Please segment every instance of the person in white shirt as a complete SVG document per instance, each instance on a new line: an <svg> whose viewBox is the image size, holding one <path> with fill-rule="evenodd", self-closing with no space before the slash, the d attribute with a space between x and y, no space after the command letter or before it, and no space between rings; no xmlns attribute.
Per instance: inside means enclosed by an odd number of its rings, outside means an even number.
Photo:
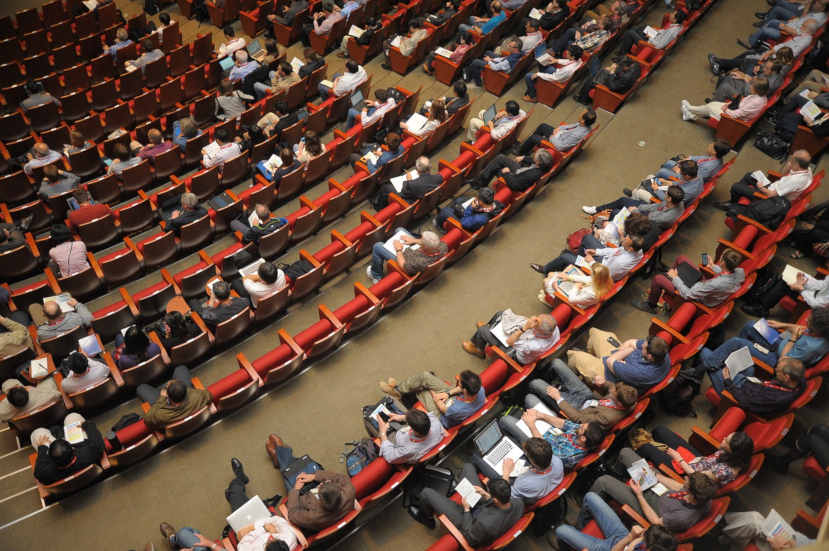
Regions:
<svg viewBox="0 0 829 551"><path fill-rule="evenodd" d="M366 99L361 112L352 107L348 110L345 128L348 129L352 127L359 115L361 126L366 127L379 120L396 105L395 99L389 94L387 89L381 88L375 90L375 100Z"/></svg>
<svg viewBox="0 0 829 551"><path fill-rule="evenodd" d="M61 364L61 369L65 368L69 370L62 380L61 387L64 393L71 394L78 392L92 386L101 381L107 379L110 375L109 367L105 363L77 352L72 352Z"/></svg>
<svg viewBox="0 0 829 551"><path fill-rule="evenodd" d="M583 64L582 58L583 54L582 48L574 44L569 46L564 52L564 57L560 59L555 58L552 51L546 52L554 58L549 60L549 64L542 66L541 70L534 73L528 72L525 76L526 91L523 97L524 101L537 102L536 81L540 79L555 82L567 82Z"/></svg>
<svg viewBox="0 0 829 551"><path fill-rule="evenodd" d="M367 80L368 76L364 68L351 59L346 62L346 73L335 75L333 82L333 89L321 83L319 86L320 95L324 99L328 97L332 91L335 96L338 97L351 93L361 84Z"/></svg>
<svg viewBox="0 0 829 551"><path fill-rule="evenodd" d="M521 43L521 50L522 54L526 54L534 49L543 42L544 38L539 28L538 22L533 19L527 19L525 26L525 35L518 37Z"/></svg>
<svg viewBox="0 0 829 551"><path fill-rule="evenodd" d="M280 516L275 515L265 519L259 520L250 525L240 529L237 533L238 542L236 546L236 551L270 551L269 543L275 541L279 541L284 542L288 550L292 550L297 544L297 538L291 525L290 522Z"/></svg>
<svg viewBox="0 0 829 551"><path fill-rule="evenodd" d="M203 158L202 161L204 168L210 168L214 166L222 165L227 161L240 155L242 152L240 145L233 141L228 141L229 136L227 130L223 128L219 128L214 133L215 141L202 149Z"/></svg>
<svg viewBox="0 0 829 551"><path fill-rule="evenodd" d="M468 141L473 142L477 139L478 133L481 129L487 128L493 139L500 140L516 127L527 116L526 112L522 110L517 102L513 100L506 101L505 109L497 113L488 124L483 121L485 110L479 111L479 116L470 120L467 132L467 137Z"/></svg>
<svg viewBox="0 0 829 551"><path fill-rule="evenodd" d="M598 260L607 267L613 280L618 281L627 275L633 267L637 265L643 256L643 239L638 236L625 235L620 242L620 248L609 247L597 249L586 249L583 259L590 265ZM576 264L578 256L566 249L557 257L544 265L538 264L530 264L530 268L546 276L552 272L562 272L569 264Z"/></svg>
<svg viewBox="0 0 829 551"><path fill-rule="evenodd" d="M383 419L378 417L379 435L381 441L379 455L389 463L393 464L410 463L415 463L435 447L443 438L445 432L440 421L434 413L426 413L418 409L409 409L405 415L394 414L389 416L389 421L393 422L404 423L408 426L397 431L391 435L387 435L389 426Z"/></svg>
<svg viewBox="0 0 829 551"><path fill-rule="evenodd" d="M228 41L217 48L216 52L217 58L222 58L231 55L236 51L246 47L246 41L244 37L235 37L235 32L232 26L228 25L222 29Z"/></svg>
<svg viewBox="0 0 829 551"><path fill-rule="evenodd" d="M751 201L760 199L754 195L758 193L765 198L781 196L785 197L790 201L796 200L804 190L808 188L812 182L811 157L808 151L800 149L792 153L787 160L785 175L764 187L752 173L747 173L741 180L733 184L730 191L730 202L717 204L716 207L726 210L733 204L737 204L743 196Z"/></svg>
<svg viewBox="0 0 829 551"><path fill-rule="evenodd" d="M233 280L231 287L241 296L248 296L255 308L260 300L285 288L287 284L285 273L274 264L266 261L259 265L255 274L250 274Z"/></svg>

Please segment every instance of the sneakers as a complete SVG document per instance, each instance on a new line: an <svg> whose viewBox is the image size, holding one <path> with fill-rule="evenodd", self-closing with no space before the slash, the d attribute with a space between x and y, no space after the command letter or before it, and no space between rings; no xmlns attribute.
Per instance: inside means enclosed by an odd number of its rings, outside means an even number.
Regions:
<svg viewBox="0 0 829 551"><path fill-rule="evenodd" d="M681 102L681 108L682 116L683 120L687 121L691 120L692 121L696 119L696 116L689 111L690 104L687 100L683 99Z"/></svg>
<svg viewBox="0 0 829 551"><path fill-rule="evenodd" d="M371 269L370 265L366 267L366 272L368 279L373 283L371 284L375 284L379 282L381 278L379 278L375 277Z"/></svg>
<svg viewBox="0 0 829 551"><path fill-rule="evenodd" d="M531 269L541 274L546 276L546 273L543 266L539 264L533 263L529 265Z"/></svg>
<svg viewBox="0 0 829 551"><path fill-rule="evenodd" d="M581 208L584 213L590 215L595 215L597 212L597 208L594 206L587 205L583 205Z"/></svg>

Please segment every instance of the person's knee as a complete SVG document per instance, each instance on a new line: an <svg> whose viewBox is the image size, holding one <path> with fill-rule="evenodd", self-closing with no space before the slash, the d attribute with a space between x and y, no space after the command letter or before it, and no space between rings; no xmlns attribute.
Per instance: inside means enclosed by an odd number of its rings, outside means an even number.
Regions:
<svg viewBox="0 0 829 551"><path fill-rule="evenodd" d="M619 459L624 465L629 467L631 464L641 459L639 455L632 449L628 447L626 447L619 451Z"/></svg>
<svg viewBox="0 0 829 551"><path fill-rule="evenodd" d="M530 393L525 396L524 402L527 409L531 409L540 403L540 399L534 394Z"/></svg>

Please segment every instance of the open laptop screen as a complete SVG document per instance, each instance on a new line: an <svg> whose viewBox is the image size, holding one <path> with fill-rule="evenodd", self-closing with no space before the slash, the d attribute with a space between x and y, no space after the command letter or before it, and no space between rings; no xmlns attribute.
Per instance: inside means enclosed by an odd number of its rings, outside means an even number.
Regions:
<svg viewBox="0 0 829 551"><path fill-rule="evenodd" d="M474 438L474 442L481 455L484 455L492 449L502 437L501 429L498 425L497 420L493 420Z"/></svg>

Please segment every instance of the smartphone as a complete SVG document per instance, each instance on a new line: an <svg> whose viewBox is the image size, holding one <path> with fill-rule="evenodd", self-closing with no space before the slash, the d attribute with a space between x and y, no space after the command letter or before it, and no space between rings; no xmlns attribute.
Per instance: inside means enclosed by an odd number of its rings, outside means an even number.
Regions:
<svg viewBox="0 0 829 551"><path fill-rule="evenodd" d="M701 252L701 264L704 266L708 265L709 261L709 256L707 252L703 252L702 254Z"/></svg>
<svg viewBox="0 0 829 551"><path fill-rule="evenodd" d="M615 338L611 336L607 338L608 343L609 343L615 347L620 347L621 345L621 343Z"/></svg>
<svg viewBox="0 0 829 551"><path fill-rule="evenodd" d="M765 347L759 344L755 343L754 342L753 346L755 349L764 354L769 354L769 350Z"/></svg>
<svg viewBox="0 0 829 551"><path fill-rule="evenodd" d="M380 411L378 414L378 415L384 422L388 423L389 421L389 416L384 411Z"/></svg>

